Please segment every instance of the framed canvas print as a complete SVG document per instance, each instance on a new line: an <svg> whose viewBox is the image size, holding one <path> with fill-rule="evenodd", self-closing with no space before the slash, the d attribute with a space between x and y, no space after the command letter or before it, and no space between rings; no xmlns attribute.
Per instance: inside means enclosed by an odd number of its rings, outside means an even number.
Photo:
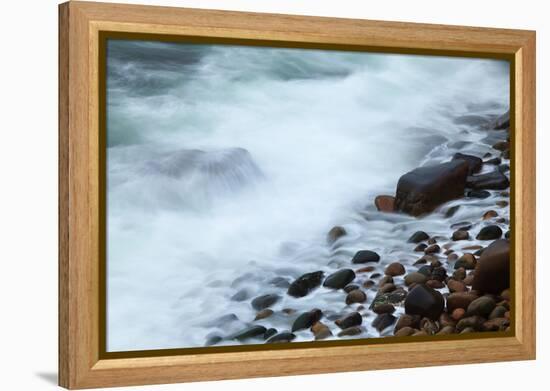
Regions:
<svg viewBox="0 0 550 391"><path fill-rule="evenodd" d="M481 362L535 359L535 32L528 31L80 2L60 4L60 307L59 384L70 389Z"/></svg>

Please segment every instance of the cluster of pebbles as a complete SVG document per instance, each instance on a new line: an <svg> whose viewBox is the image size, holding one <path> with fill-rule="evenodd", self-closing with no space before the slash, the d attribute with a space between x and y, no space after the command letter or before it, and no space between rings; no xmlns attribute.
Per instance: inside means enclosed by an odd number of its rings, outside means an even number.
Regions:
<svg viewBox="0 0 550 391"><path fill-rule="evenodd" d="M484 125L492 135L492 149L481 156L456 152L449 161L420 167L405 174L398 181L395 195L380 195L373 200L377 210L388 216L411 216L426 225L431 222L426 216L441 214L446 224L446 235L438 228L435 234L426 229L416 231L402 244L415 259L410 261L388 258L392 251L385 252L383 256L371 249L361 249L348 259L347 264L335 270L313 270L290 280L282 276L271 279L270 284L285 292L264 294L250 299L250 305L256 315L244 327L227 335L214 332L207 337L206 345L245 343L277 343L294 341L389 336L407 337L482 332L509 331L511 317L509 219L509 161L510 157L509 114L507 113ZM343 304L338 308L312 308L306 311L299 311L290 307L279 308L285 296L300 300L312 296L336 291ZM489 199L494 200L494 208L488 209L470 221L452 221L457 212L474 208L472 201ZM350 235L345 226L335 226L327 233L327 245L337 251L342 242ZM236 314L229 314L215 320L216 325L238 321ZM286 324L286 328L267 327L265 321L277 317L279 325ZM232 300L240 301L248 299L237 292Z"/></svg>

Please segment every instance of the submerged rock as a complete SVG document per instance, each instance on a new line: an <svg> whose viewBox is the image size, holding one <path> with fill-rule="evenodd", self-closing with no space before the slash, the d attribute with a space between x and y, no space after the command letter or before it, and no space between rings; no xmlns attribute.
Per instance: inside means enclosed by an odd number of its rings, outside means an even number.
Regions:
<svg viewBox="0 0 550 391"><path fill-rule="evenodd" d="M257 325L248 327L233 334L227 337L226 339L231 340L237 340L241 341L246 339L263 337L267 330L264 326Z"/></svg>
<svg viewBox="0 0 550 391"><path fill-rule="evenodd" d="M355 264L371 262L379 262L380 258L380 257L376 252L368 250L361 250L356 253L352 259L352 263Z"/></svg>
<svg viewBox="0 0 550 391"><path fill-rule="evenodd" d="M426 232L422 231L417 231L411 235L407 241L409 243L417 243L428 240L429 239L429 235Z"/></svg>
<svg viewBox="0 0 550 391"><path fill-rule="evenodd" d="M470 164L463 160L454 160L450 162L432 166L421 167L408 172L399 179L396 192L396 208L399 210L414 216L418 216L430 212L443 203L463 196Z"/></svg>
<svg viewBox="0 0 550 391"><path fill-rule="evenodd" d="M328 232L327 237L327 243L330 245L334 244L338 239L346 235L348 233L347 232L343 227L339 226L335 226Z"/></svg>
<svg viewBox="0 0 550 391"><path fill-rule="evenodd" d="M260 311L269 307L276 303L276 302L280 300L280 296L276 294L267 294L265 295L259 296L252 300L251 304L254 309L258 311Z"/></svg>

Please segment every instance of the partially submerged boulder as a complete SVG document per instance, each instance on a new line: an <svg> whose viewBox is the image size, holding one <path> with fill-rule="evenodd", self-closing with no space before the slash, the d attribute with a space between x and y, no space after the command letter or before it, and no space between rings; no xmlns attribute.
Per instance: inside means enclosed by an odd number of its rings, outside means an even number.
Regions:
<svg viewBox="0 0 550 391"><path fill-rule="evenodd" d="M469 188L478 190L482 189L495 190L503 190L508 188L510 184L508 179L503 173L498 170L496 170L489 173L478 175L472 176L468 176L466 182L466 186Z"/></svg>
<svg viewBox="0 0 550 391"><path fill-rule="evenodd" d="M463 196L467 177L470 169L470 165L467 161L460 159L449 162L436 165L417 168L403 175L399 180L397 185L395 205L396 209L414 216L418 216L432 211L440 205L446 202Z"/></svg>

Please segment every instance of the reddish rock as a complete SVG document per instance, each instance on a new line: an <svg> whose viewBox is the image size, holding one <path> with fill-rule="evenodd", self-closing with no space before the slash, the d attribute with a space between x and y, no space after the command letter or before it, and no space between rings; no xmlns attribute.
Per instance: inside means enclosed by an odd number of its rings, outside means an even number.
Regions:
<svg viewBox="0 0 550 391"><path fill-rule="evenodd" d="M393 196L385 195L381 195L376 197L374 202L376 207L379 211L386 212L394 212L395 210L395 199Z"/></svg>
<svg viewBox="0 0 550 391"><path fill-rule="evenodd" d="M461 308L466 309L472 301L474 301L478 296L470 292L457 292L455 293L451 293L447 298L447 311L451 313L457 308Z"/></svg>
<svg viewBox="0 0 550 391"><path fill-rule="evenodd" d="M448 279L447 284L448 288L451 293L456 292L464 292L468 290L468 289L465 284L461 281L460 281L453 279Z"/></svg>
<svg viewBox="0 0 550 391"><path fill-rule="evenodd" d="M402 264L398 262L394 262L387 266L385 270L385 274L389 276L399 276L405 274L405 268Z"/></svg>

